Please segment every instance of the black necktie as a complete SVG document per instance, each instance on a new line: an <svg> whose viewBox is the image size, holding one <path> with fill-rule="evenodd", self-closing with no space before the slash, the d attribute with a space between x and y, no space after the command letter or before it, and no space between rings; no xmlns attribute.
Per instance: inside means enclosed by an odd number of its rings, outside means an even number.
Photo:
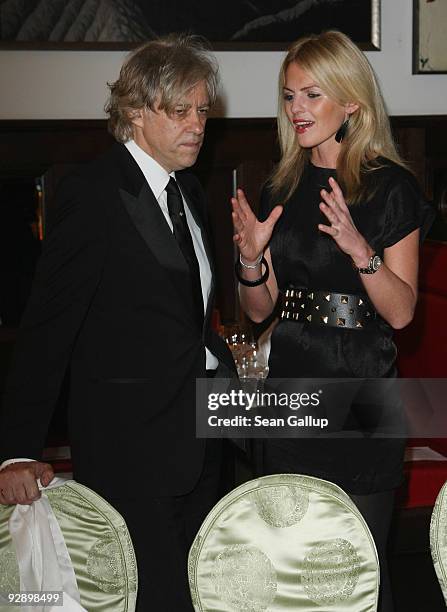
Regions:
<svg viewBox="0 0 447 612"><path fill-rule="evenodd" d="M173 232L184 257L189 267L193 298L195 307L197 321L201 327L204 319L204 309L200 275L200 270L191 235L187 222L182 196L176 181L174 178L170 177L169 182L166 187L168 211L173 225Z"/></svg>

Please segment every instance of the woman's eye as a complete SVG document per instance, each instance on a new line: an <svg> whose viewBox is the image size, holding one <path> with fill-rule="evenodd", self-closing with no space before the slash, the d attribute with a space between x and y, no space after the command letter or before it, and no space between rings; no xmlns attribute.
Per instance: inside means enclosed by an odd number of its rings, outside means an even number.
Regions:
<svg viewBox="0 0 447 612"><path fill-rule="evenodd" d="M293 95L291 94L284 94L283 97L284 100L288 102L292 101L293 99Z"/></svg>
<svg viewBox="0 0 447 612"><path fill-rule="evenodd" d="M308 92L308 97L312 99L320 97L321 94L314 92Z"/></svg>

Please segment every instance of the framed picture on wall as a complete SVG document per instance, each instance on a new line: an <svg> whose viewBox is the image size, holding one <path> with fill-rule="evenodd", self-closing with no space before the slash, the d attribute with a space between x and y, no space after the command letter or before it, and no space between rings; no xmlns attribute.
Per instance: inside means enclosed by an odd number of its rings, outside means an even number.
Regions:
<svg viewBox="0 0 447 612"><path fill-rule="evenodd" d="M446 34L447 20L447 0L413 0L413 73L417 74L432 73L447 73L447 38Z"/></svg>
<svg viewBox="0 0 447 612"><path fill-rule="evenodd" d="M363 49L380 50L380 0L227 0L223 2L215 0L103 0L93 3L89 0L27 0L10 0L1 4L0 21L0 49L127 49L169 32L186 32L202 35L208 39L216 50L283 50L301 35L329 29L338 29L349 35Z"/></svg>

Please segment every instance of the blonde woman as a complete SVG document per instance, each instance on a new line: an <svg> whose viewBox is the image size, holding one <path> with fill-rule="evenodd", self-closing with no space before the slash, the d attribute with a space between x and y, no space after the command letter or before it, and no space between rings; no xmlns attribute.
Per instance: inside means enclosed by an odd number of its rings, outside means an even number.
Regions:
<svg viewBox="0 0 447 612"><path fill-rule="evenodd" d="M237 265L242 306L253 321L265 320L280 301L280 320L273 333L269 360L270 378L394 378L396 374L393 331L411 322L417 298L418 253L421 236L431 219L431 211L423 199L416 182L395 149L383 100L373 71L362 52L343 33L332 31L298 40L289 50L280 71L278 127L282 158L262 194L259 221L254 215L241 189L232 201L236 244L241 255ZM386 566L385 552L395 488L401 483L404 439L371 434L381 428L375 419L384 407L378 402L369 413L349 395L349 387L340 385L324 408L328 417L339 421L346 435L301 439L270 439L262 442L263 473L295 472L314 475L335 482L347 491L365 516L378 546L382 571L381 611L393 610Z"/></svg>

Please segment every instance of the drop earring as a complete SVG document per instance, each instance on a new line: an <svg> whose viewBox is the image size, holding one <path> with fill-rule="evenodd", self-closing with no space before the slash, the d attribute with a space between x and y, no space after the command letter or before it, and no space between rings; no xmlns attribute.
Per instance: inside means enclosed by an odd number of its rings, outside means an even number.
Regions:
<svg viewBox="0 0 447 612"><path fill-rule="evenodd" d="M338 130L335 135L335 138L336 142L341 143L345 137L349 124L349 115L347 118L342 124Z"/></svg>

